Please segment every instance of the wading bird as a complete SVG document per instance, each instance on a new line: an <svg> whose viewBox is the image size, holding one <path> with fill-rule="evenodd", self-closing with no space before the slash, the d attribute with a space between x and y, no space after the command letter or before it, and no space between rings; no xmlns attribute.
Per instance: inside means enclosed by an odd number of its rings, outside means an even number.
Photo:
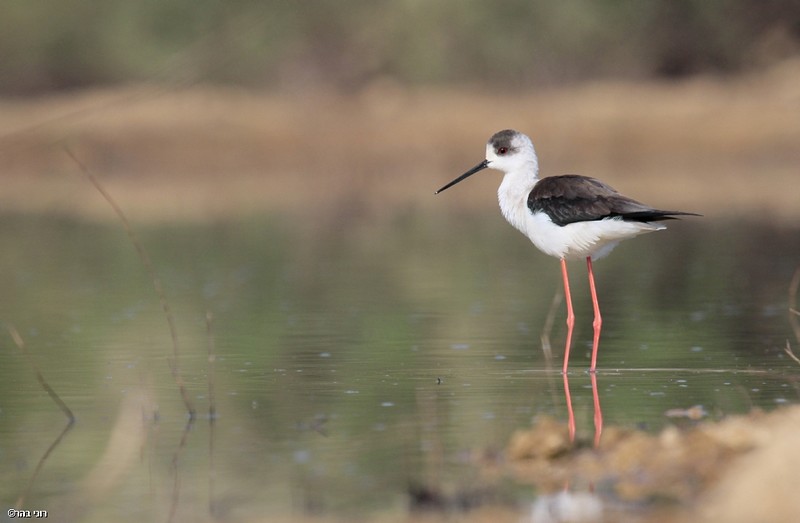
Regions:
<svg viewBox="0 0 800 523"><path fill-rule="evenodd" d="M594 312L592 350L590 372L595 372L602 321L596 291L592 262L606 255L622 240L642 234L667 228L659 222L681 215L699 215L687 212L658 210L622 195L608 185L594 178L576 175L564 175L538 178L538 162L534 147L529 137L515 130L503 130L493 135L486 144L486 159L434 193L439 193L486 168L497 169L505 174L498 190L499 203L503 215L509 223L528 237L539 250L560 260L567 307L567 336L562 373L567 373L574 320L566 261L573 259L586 258Z"/></svg>

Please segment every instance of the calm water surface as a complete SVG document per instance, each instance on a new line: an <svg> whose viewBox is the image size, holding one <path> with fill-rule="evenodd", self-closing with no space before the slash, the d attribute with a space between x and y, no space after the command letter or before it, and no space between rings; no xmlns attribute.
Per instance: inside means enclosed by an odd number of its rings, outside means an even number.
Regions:
<svg viewBox="0 0 800 523"><path fill-rule="evenodd" d="M557 261L539 253L497 215L446 217L409 213L389 219L338 218L297 223L283 216L195 225L138 226L138 232L163 283L178 330L181 372L198 417L185 433L188 417L169 368L173 348L167 323L147 273L118 223L88 223L52 216L4 216L0 223L0 319L19 330L31 359L77 419L36 473L39 462L67 421L42 388L29 361L4 330L0 356L0 502L10 508L23 494L25 508L48 510L51 517L83 521L167 520L171 509L180 520L243 519L285 515L363 515L407 511L409 488L419 485L470 490L486 482L473 456L501 452L515 429L527 427L535 416L545 414L567 421L560 365L564 332L562 303L552 332L553 362L542 349L543 326L561 282ZM789 281L800 260L800 228L759 223L736 224L707 218L673 223L668 231L628 241L595 266L604 320L597 383L606 424L657 430L666 425L692 423L664 416L667 410L701 405L710 419L798 402L797 367L782 351L791 332L787 319ZM592 439L592 393L587 369L591 335L591 310L584 264L574 263L571 274L577 319L570 385L580 440ZM504 504L534 499L536 493L507 479L497 487ZM217 415L210 424L209 407L213 401ZM209 337L206 313L214 314Z"/></svg>

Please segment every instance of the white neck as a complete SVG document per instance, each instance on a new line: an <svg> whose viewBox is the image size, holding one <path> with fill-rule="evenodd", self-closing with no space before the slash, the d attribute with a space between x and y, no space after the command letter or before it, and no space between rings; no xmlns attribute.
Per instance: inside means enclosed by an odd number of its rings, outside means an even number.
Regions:
<svg viewBox="0 0 800 523"><path fill-rule="evenodd" d="M505 174L498 190L498 200L503 215L510 224L525 234L526 217L529 211L527 205L528 195L538 181L538 166L535 156L532 160Z"/></svg>

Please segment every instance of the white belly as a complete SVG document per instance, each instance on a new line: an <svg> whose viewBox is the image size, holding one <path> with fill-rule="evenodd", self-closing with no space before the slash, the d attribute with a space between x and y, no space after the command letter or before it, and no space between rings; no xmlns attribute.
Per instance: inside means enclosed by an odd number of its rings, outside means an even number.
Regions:
<svg viewBox="0 0 800 523"><path fill-rule="evenodd" d="M555 225L545 213L529 213L524 222L524 228L518 227L534 244L538 249L547 254L558 258L573 259L585 258L591 256L594 260L609 254L619 241L649 232L665 229L664 225L653 223L643 222L625 221L619 218L609 218L601 220L577 222L562 226Z"/></svg>

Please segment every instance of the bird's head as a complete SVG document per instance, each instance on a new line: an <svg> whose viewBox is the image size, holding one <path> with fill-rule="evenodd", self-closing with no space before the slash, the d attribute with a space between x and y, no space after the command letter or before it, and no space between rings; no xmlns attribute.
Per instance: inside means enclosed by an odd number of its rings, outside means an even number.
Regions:
<svg viewBox="0 0 800 523"><path fill-rule="evenodd" d="M437 194L482 170L488 168L496 169L505 173L520 172L531 172L535 175L538 168L537 159L533 145L529 137L517 131L508 129L500 131L494 134L487 143L485 160L441 188L435 193Z"/></svg>

